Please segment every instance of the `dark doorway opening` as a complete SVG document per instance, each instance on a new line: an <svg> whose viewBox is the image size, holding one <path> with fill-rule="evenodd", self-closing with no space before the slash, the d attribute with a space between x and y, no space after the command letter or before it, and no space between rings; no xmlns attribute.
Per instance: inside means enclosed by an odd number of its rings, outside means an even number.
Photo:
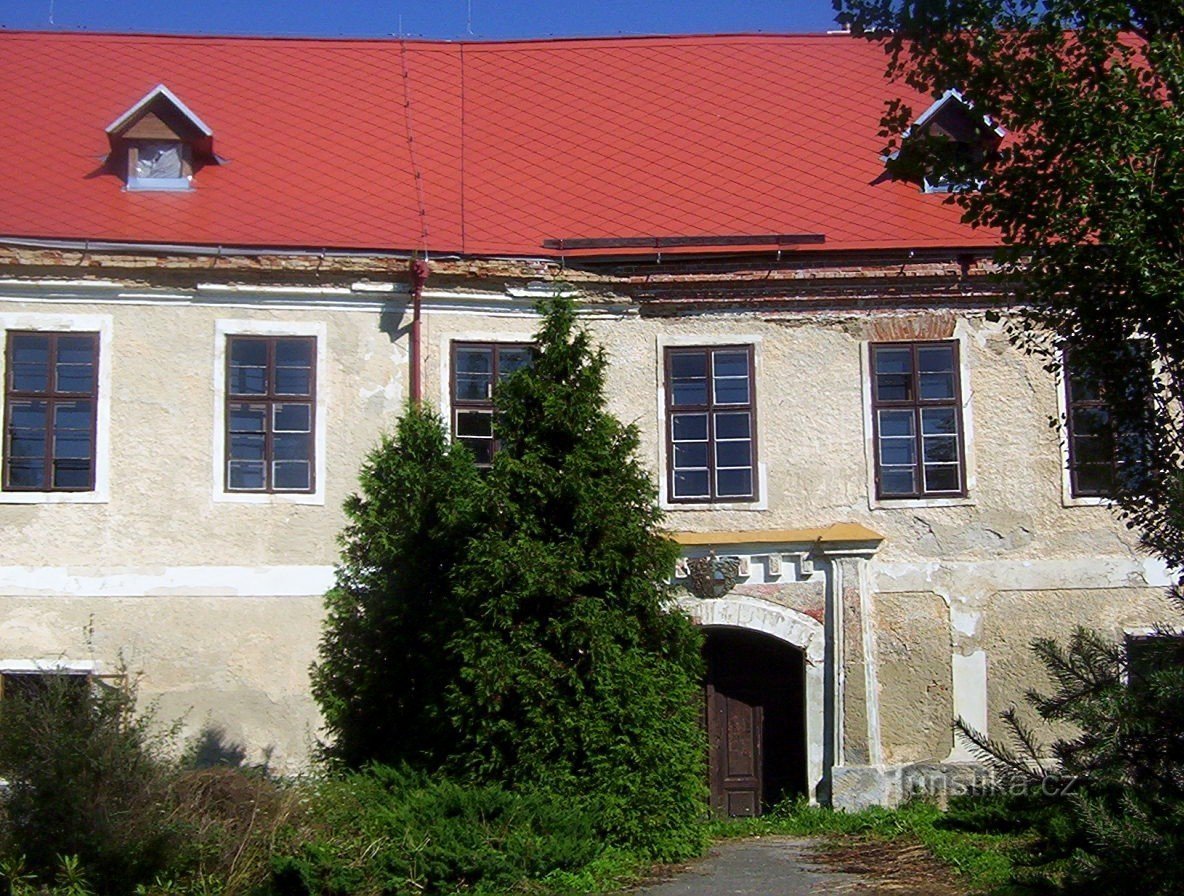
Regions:
<svg viewBox="0 0 1184 896"><path fill-rule="evenodd" d="M704 652L707 666L705 711L709 750L709 783L713 811L722 816L754 816L782 799L807 793L805 721L805 656L800 650L767 635L738 629L707 628Z"/></svg>

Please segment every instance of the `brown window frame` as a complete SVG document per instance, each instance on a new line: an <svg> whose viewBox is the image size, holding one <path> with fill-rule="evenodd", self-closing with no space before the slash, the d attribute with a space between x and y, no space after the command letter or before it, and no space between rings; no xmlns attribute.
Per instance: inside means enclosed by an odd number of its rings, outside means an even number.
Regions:
<svg viewBox="0 0 1184 896"><path fill-rule="evenodd" d="M760 501L757 409L755 390L755 353L753 344L726 344L728 345L669 346L664 349L665 430L667 502L671 504L703 505L710 504L750 504ZM747 402L718 402L715 387L715 355L742 352L747 356ZM749 445L749 465L723 468L748 471L750 487L747 494L722 494L719 485L719 445L728 441L747 441ZM679 356L703 355L705 362L705 404L675 404L674 360ZM720 439L717 435L719 415L748 414L748 436L743 439ZM677 474L681 470L706 471L708 487L705 495L679 495ZM704 439L675 439L675 423L677 416L705 416L706 430ZM676 447L680 444L706 444L706 467L678 467Z"/></svg>
<svg viewBox="0 0 1184 896"><path fill-rule="evenodd" d="M97 460L97 426L99 395L100 334L96 332L83 332L48 330L11 330L6 332L5 371L4 448L2 482L4 491L26 493L82 493L95 491ZM54 484L54 461L70 459L56 457L53 419L57 406L86 399L90 404L88 439L88 473L85 485L59 486ZM45 402L44 427L43 477L38 485L11 485L12 412L14 404L23 401ZM91 365L92 373L90 390L86 392L63 391L57 388L58 343L61 338L76 339L88 338L92 345ZM49 339L47 363L47 386L45 390L23 390L14 388L15 367L14 354L16 340L24 336L40 337Z"/></svg>
<svg viewBox="0 0 1184 896"><path fill-rule="evenodd" d="M1064 350L1062 357L1063 386L1065 405L1065 425L1067 448L1066 458L1071 498L1112 498L1117 490L1119 467L1117 445L1110 408L1097 383L1087 383L1096 396L1088 399L1074 399L1074 383L1081 384L1087 380L1080 368L1075 368L1071 362L1071 350ZM1107 433L1093 437L1109 439L1109 464L1098 463L1084 464L1079 462L1077 444L1079 439L1090 438L1079 433L1078 414L1090 411L1103 411L1106 417ZM1109 470L1109 482L1105 487L1093 488L1080 486L1079 473L1086 466Z"/></svg>
<svg viewBox="0 0 1184 896"><path fill-rule="evenodd" d="M961 353L958 339L948 340L923 340L896 342L874 342L869 344L869 363L875 492L877 500L886 501L921 499L965 498L967 494L966 459L966 444L961 381ZM958 456L956 463L959 489L929 489L926 482L926 468L934 466L954 466L950 461L925 462L924 410L952 408L957 431L954 435ZM912 491L884 491L884 467L906 468L904 464L884 464L880 417L882 411L895 412L912 411L913 463L907 468L912 470L914 487ZM952 352L952 397L922 399L921 374L917 353L925 348L949 348ZM912 397L905 399L881 399L880 394L879 371L877 365L879 350L910 351L909 389ZM949 433L938 433L929 437L949 437ZM893 435L882 438L908 438Z"/></svg>
<svg viewBox="0 0 1184 896"><path fill-rule="evenodd" d="M492 459L500 449L500 442L493 429L494 402L493 393L503 376L500 372L500 355L503 350L529 350L533 356L535 346L529 342L483 341L459 340L451 342L450 349L449 393L451 434L454 441L466 444L477 459L477 467L484 469L492 466ZM458 353L464 350L476 350L489 351L491 355L490 373L491 377L490 392L484 399L458 398L457 377L460 372L457 361ZM487 415L490 419L490 436L461 435L459 422L462 414L474 414ZM475 440L490 443L489 461L484 461L470 443Z"/></svg>
<svg viewBox="0 0 1184 896"><path fill-rule="evenodd" d="M226 494L312 494L316 491L317 421L317 338L313 336L291 335L264 335L244 333L227 335L225 365L223 489ZM296 404L307 405L309 409L308 458L309 483L307 487L295 488L276 487L274 483L275 445L275 406ZM263 459L264 471L264 486L259 488L241 488L231 486L231 465L235 459L232 452L232 439L235 433L232 427L232 409L235 404L257 404L266 406ZM307 396L276 392L276 346L282 342L301 342L309 344L309 384ZM237 393L233 391L233 344L238 341L266 343L267 353L265 371L266 393Z"/></svg>

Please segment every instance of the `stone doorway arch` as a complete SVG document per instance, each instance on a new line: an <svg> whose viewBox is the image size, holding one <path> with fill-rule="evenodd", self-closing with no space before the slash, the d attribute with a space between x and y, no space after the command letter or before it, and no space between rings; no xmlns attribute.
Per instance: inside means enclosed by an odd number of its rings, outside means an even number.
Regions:
<svg viewBox="0 0 1184 896"><path fill-rule="evenodd" d="M825 631L822 623L807 615L759 597L734 593L717 598L703 599L687 596L677 602L696 624L707 630L728 630L756 633L800 651L803 668L801 678L801 704L803 709L805 733L805 786L811 802L815 802L824 778L824 733Z"/></svg>

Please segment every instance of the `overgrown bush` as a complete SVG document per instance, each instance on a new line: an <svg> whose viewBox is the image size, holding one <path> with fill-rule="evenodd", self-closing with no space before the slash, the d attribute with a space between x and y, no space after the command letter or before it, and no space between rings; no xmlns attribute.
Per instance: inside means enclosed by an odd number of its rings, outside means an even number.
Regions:
<svg viewBox="0 0 1184 896"><path fill-rule="evenodd" d="M0 774L8 783L0 815L0 849L9 861L23 860L28 873L47 883L61 870L60 856L76 856L98 893L123 895L177 862L186 843L169 809L169 778L160 735L155 734L151 715L136 716L134 687L97 687L81 677L59 675L31 678L26 687L9 687L0 716Z"/></svg>
<svg viewBox="0 0 1184 896"><path fill-rule="evenodd" d="M512 791L496 785L467 785L406 770L373 765L362 772L320 781L312 798L317 808L290 837L283 854L274 858L273 888L279 896L356 896L406 894L481 893L512 892L550 875L581 870L603 853L593 803L538 791Z"/></svg>
<svg viewBox="0 0 1184 896"><path fill-rule="evenodd" d="M33 677L7 689L0 712L0 776L8 782L0 806L0 892L17 896L43 891L52 896L123 896L135 892L142 896L233 895L256 891L270 876L270 855L279 831L298 816L298 796L259 771L225 766L194 770L174 761L176 727L160 726L151 711L137 715L135 685L100 686L80 676ZM197 745L183 754L190 760L211 754L212 732L204 732Z"/></svg>

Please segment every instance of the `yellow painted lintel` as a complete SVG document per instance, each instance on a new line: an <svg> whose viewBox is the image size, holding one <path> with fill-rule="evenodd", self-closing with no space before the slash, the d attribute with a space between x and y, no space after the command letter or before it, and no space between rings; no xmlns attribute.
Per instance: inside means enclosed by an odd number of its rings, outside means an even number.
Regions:
<svg viewBox="0 0 1184 896"><path fill-rule="evenodd" d="M670 532L671 538L681 546L705 546L751 544L787 544L850 542L878 542L884 540L884 536L858 523L845 522L817 528L757 530L743 530L723 532Z"/></svg>

